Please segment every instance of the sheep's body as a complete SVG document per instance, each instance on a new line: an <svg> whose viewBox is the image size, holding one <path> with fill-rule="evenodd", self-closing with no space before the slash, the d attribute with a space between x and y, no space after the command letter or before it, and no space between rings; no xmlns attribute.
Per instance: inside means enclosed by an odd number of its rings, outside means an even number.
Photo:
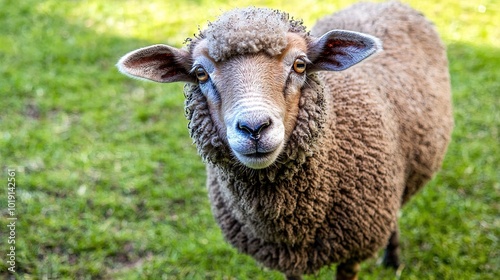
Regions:
<svg viewBox="0 0 500 280"><path fill-rule="evenodd" d="M358 66L339 72L309 73L295 101L286 99L287 104L296 102L297 110L288 112L293 120L292 125L285 124L286 142L277 159L269 166L251 169L235 161L235 151L228 142L230 126L225 133L222 119L227 122L219 108L224 89L229 88L236 92L240 89L226 85L224 80L217 80L222 70L201 72L200 83L207 73L215 80L213 88L219 88L219 97L215 98L206 93L207 87L194 83L186 84L186 109L190 133L201 155L207 162L207 185L214 215L227 241L244 253L249 254L266 266L281 271L291 278L313 273L323 266L335 263L348 264L347 270L341 273L348 274L353 264L371 257L386 245L391 235L397 233L397 214L402 205L431 178L440 166L449 141L453 124L451 113L449 77L445 50L433 27L422 15L402 4L392 2L381 4L358 4L319 21L310 34L317 37L335 28L361 32L381 38L385 50ZM175 71L163 75L151 74L151 67L140 71L138 65L158 59L156 48L142 49L120 60L120 69L128 74L164 82L194 80L185 70L193 66L193 57L204 56L211 59L209 68L217 68L239 54L256 60L288 51L287 42L264 37L254 41L246 39L238 43L225 26L239 28L247 39L249 33L244 27L223 23L226 18L210 25L208 30L190 43L189 52L165 48L161 52L176 59L154 64L156 71L175 66ZM287 37L290 42L303 40L311 46L314 42L297 21L290 21L291 27L261 25L276 31L272 36L295 31L299 37ZM308 53L313 58L317 51Z"/></svg>
<svg viewBox="0 0 500 280"><path fill-rule="evenodd" d="M410 8L394 3L380 5L360 4L321 20L312 30L312 35L319 36L332 29L346 29L375 35L384 42L384 51L359 66L340 72L322 72L316 79L325 88L324 96L327 107L324 128L313 148L315 154L298 168L295 164L289 174L284 170L267 170L238 174L238 169L229 174L215 165L208 165L208 186L214 214L227 240L242 252L251 255L264 265L291 275L311 273L328 264L369 258L386 245L392 232L397 229L397 214L402 204L425 183L440 166L449 140L452 126L449 81L445 51L430 23ZM317 96L315 91L302 96L304 104ZM288 175L268 180L267 172ZM253 174L263 180L249 180ZM311 121L305 115L303 121Z"/></svg>

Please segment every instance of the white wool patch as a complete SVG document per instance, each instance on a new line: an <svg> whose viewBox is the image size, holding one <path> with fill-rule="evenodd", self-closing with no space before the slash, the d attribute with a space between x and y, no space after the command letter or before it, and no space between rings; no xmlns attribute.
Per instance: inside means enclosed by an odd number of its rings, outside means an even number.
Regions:
<svg viewBox="0 0 500 280"><path fill-rule="evenodd" d="M242 9L234 9L224 14L217 20L209 25L204 33L205 37L208 41L209 55L217 61L221 61L235 55L254 53L264 51L273 56L281 53L287 44L286 34L291 28L288 14L275 10L264 8L246 8Z"/></svg>

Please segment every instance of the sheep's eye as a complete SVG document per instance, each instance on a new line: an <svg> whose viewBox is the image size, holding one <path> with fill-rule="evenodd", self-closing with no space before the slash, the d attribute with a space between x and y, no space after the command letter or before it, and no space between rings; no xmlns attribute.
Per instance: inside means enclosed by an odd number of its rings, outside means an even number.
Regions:
<svg viewBox="0 0 500 280"><path fill-rule="evenodd" d="M196 78L197 78L199 82L204 82L208 80L209 78L209 76L205 69L202 67L200 66L196 68L194 72L195 72Z"/></svg>
<svg viewBox="0 0 500 280"><path fill-rule="evenodd" d="M297 59L296 59L293 65L293 67L294 71L300 74L304 73L306 69L306 62L303 60L299 58Z"/></svg>

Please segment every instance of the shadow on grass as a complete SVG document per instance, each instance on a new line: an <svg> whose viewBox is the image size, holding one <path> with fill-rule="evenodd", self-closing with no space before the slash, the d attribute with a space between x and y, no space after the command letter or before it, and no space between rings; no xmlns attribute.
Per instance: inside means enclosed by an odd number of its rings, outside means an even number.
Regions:
<svg viewBox="0 0 500 280"><path fill-rule="evenodd" d="M161 229L177 238L184 226L178 220L197 213L209 205L197 201L206 200L203 178L203 167L190 143L184 118L182 86L162 86L142 83L125 78L114 66L120 56L133 49L153 43L147 41L97 34L82 24L72 24L56 13L39 13L39 1L25 1L20 3L4 6L0 15L0 37L11 43L1 47L0 92L9 93L1 98L0 109L7 114L1 116L0 152L2 169L14 168L18 171L17 208L16 273L21 278L104 278L115 268L130 268L165 250L168 239L157 243ZM7 265L3 260L0 264L0 275L7 277ZM9 247L1 240L0 255L5 256ZM7 200L1 191L1 210ZM6 227L1 227L1 236L7 236ZM2 225L6 220L7 214L2 210Z"/></svg>

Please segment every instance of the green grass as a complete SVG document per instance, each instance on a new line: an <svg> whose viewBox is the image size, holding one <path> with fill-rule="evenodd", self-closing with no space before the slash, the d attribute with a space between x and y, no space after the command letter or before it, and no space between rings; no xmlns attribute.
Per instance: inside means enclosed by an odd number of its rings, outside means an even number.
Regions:
<svg viewBox="0 0 500 280"><path fill-rule="evenodd" d="M118 73L114 66L120 56L133 49L155 43L166 43L177 46L223 11L235 6L247 6L251 1L229 4L224 1L117 1L68 1L0 0L0 160L2 187L0 194L0 278L7 275L7 189L8 167L16 170L16 209L18 218L16 232L17 277L21 279L45 279L52 277L63 279L281 279L281 274L263 269L249 257L242 255L225 243L212 217L205 187L204 167L189 139L184 116L182 85L162 85L133 80ZM434 21L448 47L453 90L454 113L456 126L443 169L429 185L404 208L401 219L404 267L400 279L500 279L500 137L500 30L498 26L500 4L497 0L461 1L450 0L418 1L408 1ZM256 5L280 8L304 19L309 27L318 18L353 2L345 0L319 4L309 0L269 1L252 2ZM394 279L393 273L380 267L372 260L363 264L362 279ZM334 268L327 268L307 279L333 279Z"/></svg>

